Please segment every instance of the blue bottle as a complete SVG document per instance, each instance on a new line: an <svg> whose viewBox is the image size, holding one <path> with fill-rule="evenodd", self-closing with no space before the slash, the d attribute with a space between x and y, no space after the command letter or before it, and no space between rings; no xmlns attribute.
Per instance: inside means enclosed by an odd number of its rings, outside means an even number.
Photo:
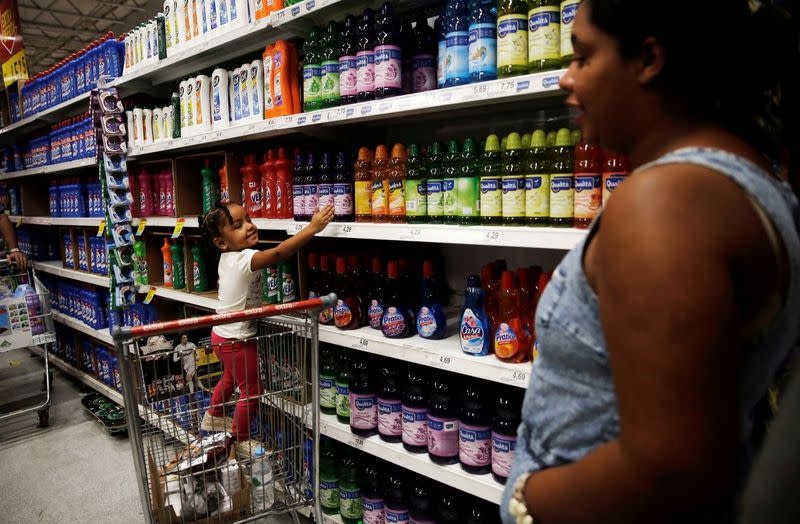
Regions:
<svg viewBox="0 0 800 524"><path fill-rule="evenodd" d="M469 73L471 83L497 79L497 52L496 13L497 3L493 0L470 0L469 40Z"/></svg>
<svg viewBox="0 0 800 524"><path fill-rule="evenodd" d="M426 260L423 264L423 290L422 305L417 316L417 331L420 336L427 339L439 340L445 337L447 328L446 323L446 317L442 309L440 301L441 294L438 285L434 279L434 271L433 262Z"/></svg>
<svg viewBox="0 0 800 524"><path fill-rule="evenodd" d="M434 31L437 42L437 88L441 88L445 87L445 68L446 46L446 41L443 29L444 16L438 16L434 23Z"/></svg>
<svg viewBox="0 0 800 524"><path fill-rule="evenodd" d="M470 275L467 279L465 294L464 308L462 313L459 334L462 351L468 354L478 356L484 356L489 354L491 350L491 325L484 306L484 292L478 275Z"/></svg>
<svg viewBox="0 0 800 524"><path fill-rule="evenodd" d="M389 261L387 271L387 296L381 321L381 330L386 338L407 338L415 334L416 326L414 313L409 305L407 293L407 286L403 286L403 281L400 277L397 261Z"/></svg>
<svg viewBox="0 0 800 524"><path fill-rule="evenodd" d="M446 39L445 72L445 87L469 84L469 13L466 0L448 0L446 8L443 31Z"/></svg>

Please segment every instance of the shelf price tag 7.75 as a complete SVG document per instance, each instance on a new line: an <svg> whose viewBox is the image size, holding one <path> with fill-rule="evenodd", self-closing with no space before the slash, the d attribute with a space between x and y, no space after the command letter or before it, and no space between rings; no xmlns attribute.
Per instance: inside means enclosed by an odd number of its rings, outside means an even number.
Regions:
<svg viewBox="0 0 800 524"><path fill-rule="evenodd" d="M501 96L508 96L516 93L516 80L506 80L506 81L492 82L488 88L488 96L492 97Z"/></svg>

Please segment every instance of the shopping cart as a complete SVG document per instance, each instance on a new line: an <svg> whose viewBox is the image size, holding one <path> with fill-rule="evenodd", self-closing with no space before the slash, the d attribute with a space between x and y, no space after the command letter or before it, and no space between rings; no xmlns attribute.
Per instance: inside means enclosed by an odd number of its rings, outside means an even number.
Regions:
<svg viewBox="0 0 800 524"><path fill-rule="evenodd" d="M49 415L51 383L48 354L51 345L55 340L55 332L51 312L49 292L36 277L32 268L28 271L21 271L14 265L3 258L0 262L0 354L16 349L38 346L43 356L45 368L42 389L45 393L44 400L35 405L0 414L0 421L36 411L39 419L39 427L47 427L49 423Z"/></svg>
<svg viewBox="0 0 800 524"><path fill-rule="evenodd" d="M249 522L268 515L287 513L298 523L298 510L311 510L317 522L322 522L319 504L314 495L318 492L319 420L319 385L316 379L318 363L318 309L335 304L335 294L325 297L231 313L204 316L133 327L116 327L113 334L119 358L128 428L146 523L206 522ZM257 337L236 344L253 343L257 352L258 372L262 387L248 395L240 391L222 403L226 412L235 411L237 403L251 414L249 451L236 443L219 415L216 426L206 427L212 392L221 377L221 365L206 356L246 350L225 344L211 345L206 336L212 326L244 321L258 321ZM232 374L255 372L234 358ZM184 333L197 347L181 343ZM196 366L202 360L203 370ZM173 342L167 338L177 334Z"/></svg>

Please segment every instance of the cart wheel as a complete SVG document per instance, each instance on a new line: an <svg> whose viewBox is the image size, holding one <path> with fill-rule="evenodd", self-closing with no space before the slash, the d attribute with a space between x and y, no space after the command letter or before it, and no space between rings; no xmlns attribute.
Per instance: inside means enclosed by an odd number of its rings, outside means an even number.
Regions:
<svg viewBox="0 0 800 524"><path fill-rule="evenodd" d="M39 422L38 427L45 428L49 426L49 407L38 411Z"/></svg>

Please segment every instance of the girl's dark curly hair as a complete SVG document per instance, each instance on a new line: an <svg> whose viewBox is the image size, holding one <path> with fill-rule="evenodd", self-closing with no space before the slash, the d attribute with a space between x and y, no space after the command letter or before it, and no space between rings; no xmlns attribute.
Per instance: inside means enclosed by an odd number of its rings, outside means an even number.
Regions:
<svg viewBox="0 0 800 524"><path fill-rule="evenodd" d="M221 235L223 227L227 224L232 224L233 220L230 212L228 208L228 202L218 202L208 212L200 217L200 224L203 240L209 253L213 253L219 255L219 250L213 240Z"/></svg>

